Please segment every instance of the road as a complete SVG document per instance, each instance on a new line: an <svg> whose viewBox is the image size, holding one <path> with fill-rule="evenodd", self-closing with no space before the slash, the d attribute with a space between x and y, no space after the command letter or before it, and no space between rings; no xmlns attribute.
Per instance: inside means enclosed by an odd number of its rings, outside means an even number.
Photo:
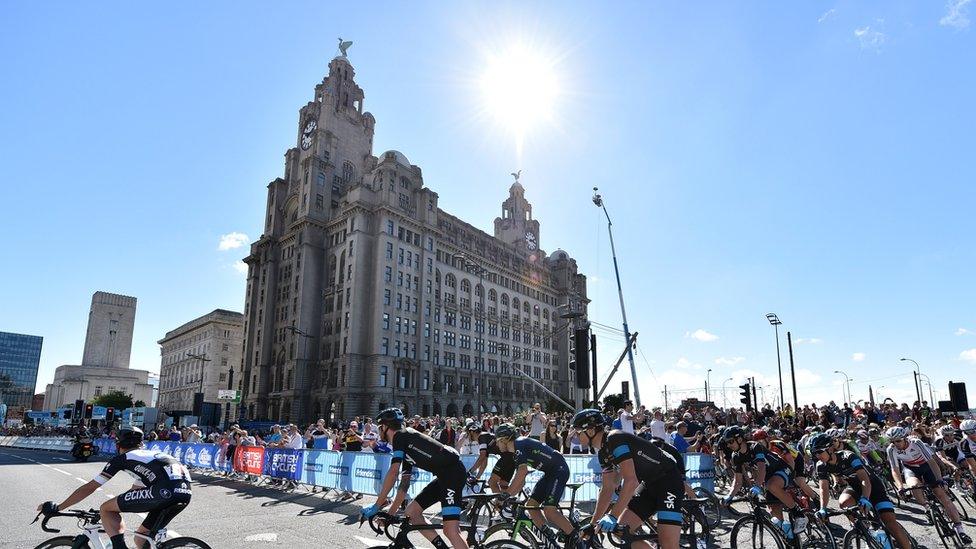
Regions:
<svg viewBox="0 0 976 549"><path fill-rule="evenodd" d="M362 549L384 543L365 527L359 530L357 520L360 507L374 502L370 497L350 503L334 500L335 494L312 494L306 491L286 492L219 477L198 474L194 476L193 499L188 509L171 523L170 530L204 539L215 549L243 547L304 547L313 545L334 548ZM105 462L76 463L63 453L2 448L0 452L0 486L6 509L0 516L0 548L21 549L33 547L55 534L46 534L36 525L29 525L36 514L32 509L45 500L61 500L72 490L94 477ZM926 525L917 512L899 512L900 519L921 547L935 548L940 545L932 528ZM128 477L118 476L84 502L93 507L127 489ZM719 529L714 547L727 547L730 523ZM75 532L73 521L63 518L60 523L50 524L68 534ZM976 522L968 522L969 532L976 532ZM130 522L138 517L126 516Z"/></svg>

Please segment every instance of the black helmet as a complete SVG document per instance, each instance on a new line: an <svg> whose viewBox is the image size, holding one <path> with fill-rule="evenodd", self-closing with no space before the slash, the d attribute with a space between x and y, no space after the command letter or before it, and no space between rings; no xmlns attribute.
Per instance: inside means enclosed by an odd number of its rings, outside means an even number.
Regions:
<svg viewBox="0 0 976 549"><path fill-rule="evenodd" d="M739 437L745 437L745 431L741 427L737 426L730 426L722 432L721 441L726 442Z"/></svg>
<svg viewBox="0 0 976 549"><path fill-rule="evenodd" d="M137 448L142 444L144 437L143 431L137 427L132 426L128 427L124 427L117 432L116 437L116 443L119 448Z"/></svg>
<svg viewBox="0 0 976 549"><path fill-rule="evenodd" d="M473 419L467 421L465 426L465 430L470 431L481 431L481 425Z"/></svg>
<svg viewBox="0 0 976 549"><path fill-rule="evenodd" d="M832 446L833 442L833 437L824 433L820 433L810 438L807 442L807 447L811 454L815 455L820 452Z"/></svg>
<svg viewBox="0 0 976 549"><path fill-rule="evenodd" d="M603 413L596 409L591 408L582 410L576 413L572 421L573 427L577 429L586 429L592 427L604 427L606 424L606 418Z"/></svg>
<svg viewBox="0 0 976 549"><path fill-rule="evenodd" d="M399 428L404 420L404 413L398 408L389 408L380 412L375 419L377 425L383 425L385 424L392 427Z"/></svg>
<svg viewBox="0 0 976 549"><path fill-rule="evenodd" d="M496 439L504 438L505 439L515 439L518 433L514 425L510 423L504 423L495 428L495 435Z"/></svg>

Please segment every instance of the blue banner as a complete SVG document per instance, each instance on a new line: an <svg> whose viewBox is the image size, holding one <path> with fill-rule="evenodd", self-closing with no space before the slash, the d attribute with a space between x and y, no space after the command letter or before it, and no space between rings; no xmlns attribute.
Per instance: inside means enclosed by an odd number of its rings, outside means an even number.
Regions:
<svg viewBox="0 0 976 549"><path fill-rule="evenodd" d="M697 453L687 453L685 457L686 478L689 485L693 487L701 487L713 493L715 489L714 484L715 471L714 468L714 460L713 455Z"/></svg>
<svg viewBox="0 0 976 549"><path fill-rule="evenodd" d="M263 474L268 476L298 481L301 480L303 472L303 461L305 450L283 449L266 449L264 455Z"/></svg>

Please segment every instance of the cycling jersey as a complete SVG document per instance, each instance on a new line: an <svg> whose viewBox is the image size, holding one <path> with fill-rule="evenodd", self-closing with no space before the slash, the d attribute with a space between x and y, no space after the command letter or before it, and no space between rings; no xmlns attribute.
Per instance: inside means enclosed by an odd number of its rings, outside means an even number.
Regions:
<svg viewBox="0 0 976 549"><path fill-rule="evenodd" d="M873 451L878 451L880 449L877 444L869 439L867 442L862 442L861 439L857 439L856 444L859 451L862 455L866 455Z"/></svg>
<svg viewBox="0 0 976 549"><path fill-rule="evenodd" d="M102 484L110 480L118 473L124 471L135 480L134 484L139 487L146 487L159 486L167 488L176 483L183 481L191 481L190 473L181 462L168 454L140 448L117 455L111 459L94 479L97 483Z"/></svg>
<svg viewBox="0 0 976 549"><path fill-rule="evenodd" d="M963 454L965 458L976 458L976 441L969 439L967 435L964 434L959 443L959 449Z"/></svg>
<svg viewBox="0 0 976 549"><path fill-rule="evenodd" d="M549 446L542 443L537 439L526 437L521 437L515 440L515 452L514 459L516 465L527 464L538 470L545 472L553 472L560 469L569 469L564 456Z"/></svg>
<svg viewBox="0 0 976 549"><path fill-rule="evenodd" d="M675 476L680 478L684 470L683 459L674 447L664 441L657 443L649 441L630 433L619 430L615 430L607 434L598 454L598 461L605 472L615 469L621 462L631 459L638 479L648 484L661 478Z"/></svg>
<svg viewBox="0 0 976 549"><path fill-rule="evenodd" d="M836 463L825 463L818 460L814 466L815 476L818 480L829 480L830 475L835 475L847 481L848 487L844 490L857 499L861 497L863 489L857 471L863 471L867 474L871 488L869 500L878 512L893 512L894 507L886 495L883 482L869 469L865 467L862 458L850 451L836 452Z"/></svg>
<svg viewBox="0 0 976 549"><path fill-rule="evenodd" d="M764 461L766 464L766 470L767 478L771 477L775 472L790 470L790 466L780 458L760 444L756 442L747 442L744 449L733 454L732 458L732 462L734 470L739 473L745 473L745 465L753 465Z"/></svg>
<svg viewBox="0 0 976 549"><path fill-rule="evenodd" d="M916 438L910 437L908 440L908 444L904 450L900 450L896 448L894 443L888 446L887 451L888 460L892 468L897 470L903 466L911 468L920 468L927 465L932 457L932 454L926 445Z"/></svg>
<svg viewBox="0 0 976 549"><path fill-rule="evenodd" d="M443 469L452 467L456 463L460 463L459 455L454 449L444 445L429 436L411 428L405 428L395 432L392 443L392 463L398 463L403 462L405 457L409 457L415 465L436 475Z"/></svg>
<svg viewBox="0 0 976 549"><path fill-rule="evenodd" d="M957 440L949 443L940 437L935 440L933 444L933 449L937 452L942 452L950 461L958 463L965 460L965 456L960 447L960 441Z"/></svg>

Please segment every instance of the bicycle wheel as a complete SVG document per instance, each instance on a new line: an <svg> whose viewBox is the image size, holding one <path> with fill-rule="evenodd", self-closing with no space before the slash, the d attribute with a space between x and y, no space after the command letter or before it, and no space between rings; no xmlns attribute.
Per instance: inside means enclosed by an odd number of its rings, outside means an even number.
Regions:
<svg viewBox="0 0 976 549"><path fill-rule="evenodd" d="M482 549L530 549L529 546L520 542L512 540L497 540L492 542L482 545Z"/></svg>
<svg viewBox="0 0 976 549"><path fill-rule="evenodd" d="M75 538L70 536L59 536L43 542L34 548L37 549L45 549L63 547L68 547L82 549L87 549L89 546L86 539L83 545L75 546Z"/></svg>
<svg viewBox="0 0 976 549"><path fill-rule="evenodd" d="M707 518L709 527L713 529L721 523L723 516L723 509L717 497L712 493L706 489L698 487L693 489L697 497L706 499L708 500L700 504L701 509Z"/></svg>
<svg viewBox="0 0 976 549"><path fill-rule="evenodd" d="M843 549L882 549L879 543L865 531L858 529L847 531L843 539Z"/></svg>
<svg viewBox="0 0 976 549"><path fill-rule="evenodd" d="M531 527L522 523L525 521L518 521L516 522L507 522L497 523L489 527L484 533L483 542L486 543L497 541L516 541L524 544L533 549L540 549L542 545L531 531Z"/></svg>
<svg viewBox="0 0 976 549"><path fill-rule="evenodd" d="M963 520L968 520L969 518L968 512L958 496L956 495L954 490L949 488L945 488L948 497L953 504L957 509Z"/></svg>
<svg viewBox="0 0 976 549"><path fill-rule="evenodd" d="M837 547L835 539L829 529L823 523L812 520L807 525L805 532L800 534L801 540L800 547L803 549L836 549Z"/></svg>
<svg viewBox="0 0 976 549"><path fill-rule="evenodd" d="M765 521L757 521L756 516L751 515L740 518L734 525L730 534L730 543L732 549L740 548L745 549L786 549L786 545L781 538L775 526Z"/></svg>
<svg viewBox="0 0 976 549"><path fill-rule="evenodd" d="M702 547L707 546L710 541L710 528L707 517L700 507L696 505L685 506L682 510L683 521L680 539L680 546L695 549Z"/></svg>
<svg viewBox="0 0 976 549"><path fill-rule="evenodd" d="M178 537L163 542L158 545L158 549L190 548L188 549L212 549L206 543L198 539L190 537Z"/></svg>

